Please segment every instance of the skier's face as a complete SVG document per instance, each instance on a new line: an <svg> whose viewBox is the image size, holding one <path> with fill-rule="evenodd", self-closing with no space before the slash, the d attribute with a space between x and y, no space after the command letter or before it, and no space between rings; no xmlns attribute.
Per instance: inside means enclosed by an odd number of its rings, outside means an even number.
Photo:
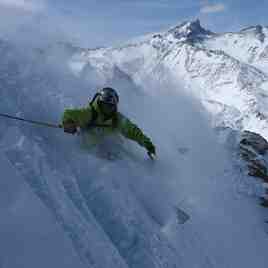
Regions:
<svg viewBox="0 0 268 268"><path fill-rule="evenodd" d="M112 116L117 110L117 106L114 104L109 103L99 102L99 107L102 113L106 116Z"/></svg>

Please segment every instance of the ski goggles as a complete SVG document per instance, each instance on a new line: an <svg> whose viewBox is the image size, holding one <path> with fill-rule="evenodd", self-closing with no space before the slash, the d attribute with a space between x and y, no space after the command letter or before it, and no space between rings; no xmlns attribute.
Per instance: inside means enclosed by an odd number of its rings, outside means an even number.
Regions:
<svg viewBox="0 0 268 268"><path fill-rule="evenodd" d="M117 105L112 103L107 103L100 101L99 100L99 105L100 109L103 113L108 115L111 114L115 113L117 110Z"/></svg>
<svg viewBox="0 0 268 268"><path fill-rule="evenodd" d="M115 93L105 93L101 94L101 92L99 96L99 101L109 104L112 104L117 105L119 101L119 98L117 94Z"/></svg>

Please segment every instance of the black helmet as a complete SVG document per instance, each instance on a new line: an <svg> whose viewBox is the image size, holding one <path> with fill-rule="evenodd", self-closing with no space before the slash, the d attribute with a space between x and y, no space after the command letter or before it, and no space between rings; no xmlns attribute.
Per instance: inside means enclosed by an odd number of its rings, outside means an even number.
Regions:
<svg viewBox="0 0 268 268"><path fill-rule="evenodd" d="M105 87L99 92L99 96L98 101L108 104L115 105L117 105L119 101L119 97L115 89L109 87Z"/></svg>
<svg viewBox="0 0 268 268"><path fill-rule="evenodd" d="M119 97L115 89L108 87L104 87L98 94L98 104L102 112L108 116L114 114L117 110L117 105L119 102Z"/></svg>

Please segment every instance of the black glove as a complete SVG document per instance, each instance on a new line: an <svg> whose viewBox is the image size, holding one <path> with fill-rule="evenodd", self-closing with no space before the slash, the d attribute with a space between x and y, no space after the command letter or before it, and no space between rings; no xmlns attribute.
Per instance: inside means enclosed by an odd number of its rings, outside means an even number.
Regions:
<svg viewBox="0 0 268 268"><path fill-rule="evenodd" d="M145 147L147 150L149 155L154 155L155 157L156 153L155 147L151 141L146 141L145 143Z"/></svg>
<svg viewBox="0 0 268 268"><path fill-rule="evenodd" d="M77 131L77 127L75 123L76 122L70 121L68 122L64 122L63 124L64 132L72 134L75 134Z"/></svg>

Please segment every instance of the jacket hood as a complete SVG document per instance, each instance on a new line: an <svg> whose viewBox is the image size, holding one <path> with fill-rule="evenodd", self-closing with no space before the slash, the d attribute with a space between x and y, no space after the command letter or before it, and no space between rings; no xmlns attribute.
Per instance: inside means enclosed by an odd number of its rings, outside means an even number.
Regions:
<svg viewBox="0 0 268 268"><path fill-rule="evenodd" d="M88 105L91 106L97 111L97 112L101 114L101 113L98 103L98 96L93 102Z"/></svg>

